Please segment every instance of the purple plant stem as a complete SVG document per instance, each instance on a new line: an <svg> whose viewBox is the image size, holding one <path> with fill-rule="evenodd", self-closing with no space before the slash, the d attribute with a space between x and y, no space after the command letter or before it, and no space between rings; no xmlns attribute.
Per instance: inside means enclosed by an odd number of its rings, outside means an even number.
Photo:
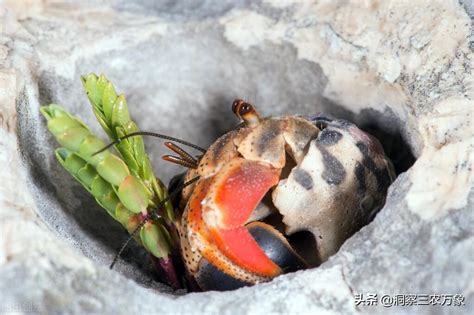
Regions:
<svg viewBox="0 0 474 315"><path fill-rule="evenodd" d="M182 289L182 286L177 275L171 256L167 256L169 257L164 257L160 258L152 257L152 259L157 266L155 267L163 279L166 284L167 284L174 290Z"/></svg>

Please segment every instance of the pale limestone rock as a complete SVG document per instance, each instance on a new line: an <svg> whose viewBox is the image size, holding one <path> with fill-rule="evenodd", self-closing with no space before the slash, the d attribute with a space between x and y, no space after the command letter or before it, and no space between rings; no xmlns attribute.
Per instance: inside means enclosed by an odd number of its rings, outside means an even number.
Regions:
<svg viewBox="0 0 474 315"><path fill-rule="evenodd" d="M472 22L467 14L473 11L469 1L355 1L281 2L267 1L257 4L202 1L175 3L144 0L70 1L63 3L45 0L34 2L6 1L0 5L0 159L3 169L0 185L0 312L12 310L51 313L204 313L208 314L255 313L309 313L326 314L367 312L390 313L470 312L474 306L473 226L472 119L473 92L472 57ZM321 111L384 131L386 144L400 134L418 159L408 171L400 175L390 189L386 204L373 222L345 242L339 252L319 268L282 276L272 282L231 292L174 296L148 277L146 260L136 248L127 254L128 263L122 262L114 272L106 268L125 234L57 164L52 155L54 144L38 111L39 105L52 101L60 103L99 130L82 92L79 76L89 72L106 73L128 97L132 114L143 129L166 132L206 146L236 123L229 110L232 99L239 97L249 99L266 115L289 113L314 114ZM464 294L465 307L355 307L353 294L433 293ZM147 141L158 176L168 179L180 170L160 163L158 143ZM407 170L401 161L398 170Z"/></svg>

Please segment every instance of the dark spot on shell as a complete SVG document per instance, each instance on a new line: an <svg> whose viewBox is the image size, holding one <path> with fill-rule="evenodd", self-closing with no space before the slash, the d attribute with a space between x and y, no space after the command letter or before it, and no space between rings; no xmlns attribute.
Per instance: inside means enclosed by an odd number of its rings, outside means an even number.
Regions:
<svg viewBox="0 0 474 315"><path fill-rule="evenodd" d="M357 182L357 190L358 194L362 195L365 194L367 188L366 185L365 167L361 164L362 163L356 162L355 168L354 170Z"/></svg>
<svg viewBox="0 0 474 315"><path fill-rule="evenodd" d="M320 132L316 140L316 141L322 145L326 146L330 146L336 144L343 136L342 134L335 130L330 129L326 128Z"/></svg>
<svg viewBox="0 0 474 315"><path fill-rule="evenodd" d="M368 149L367 145L361 142L357 142L356 145L362 154L364 159L366 158L370 158Z"/></svg>
<svg viewBox="0 0 474 315"><path fill-rule="evenodd" d="M299 168L298 169L294 169L293 174L295 181L307 190L311 190L313 188L314 184L311 176L306 170Z"/></svg>
<svg viewBox="0 0 474 315"><path fill-rule="evenodd" d="M324 170L321 176L329 185L340 185L345 178L346 174L344 167L339 160L325 149L325 147L316 142L316 146L321 153L323 158Z"/></svg>

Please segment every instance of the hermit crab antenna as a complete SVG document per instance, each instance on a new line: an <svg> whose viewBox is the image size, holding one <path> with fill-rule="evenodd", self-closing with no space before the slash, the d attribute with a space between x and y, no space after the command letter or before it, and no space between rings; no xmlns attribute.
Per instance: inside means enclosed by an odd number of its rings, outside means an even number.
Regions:
<svg viewBox="0 0 474 315"><path fill-rule="evenodd" d="M240 118L249 126L254 126L258 124L261 120L261 117L252 105L240 99L238 99L233 102L232 106L232 110L236 116Z"/></svg>
<svg viewBox="0 0 474 315"><path fill-rule="evenodd" d="M152 209L137 226L130 234L126 241L122 245L120 249L114 257L112 262L109 268L112 270L118 259L126 248L131 240L133 239L140 230L150 219L155 218L159 218L161 217L157 212L162 209L166 202L170 200L179 193L184 188L196 182L200 177L196 176L190 180L176 187L172 192L168 194L168 196L159 202L156 208Z"/></svg>
<svg viewBox="0 0 474 315"><path fill-rule="evenodd" d="M204 153L206 152L206 149L186 141L180 139L165 135L152 132L141 131L137 132L133 132L124 136L123 136L112 142L107 145L103 148L91 155L93 156L100 153L121 142L121 141L134 136L150 136L159 138L176 142L187 146L195 149Z"/></svg>

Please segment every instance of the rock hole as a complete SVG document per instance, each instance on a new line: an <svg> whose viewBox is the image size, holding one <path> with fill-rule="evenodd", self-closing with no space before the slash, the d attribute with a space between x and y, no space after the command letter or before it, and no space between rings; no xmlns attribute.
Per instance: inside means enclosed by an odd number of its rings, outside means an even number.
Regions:
<svg viewBox="0 0 474 315"><path fill-rule="evenodd" d="M128 234L96 204L95 200L62 169L55 160L52 152L57 145L48 134L44 122L37 112L38 106L53 102L63 105L74 114L78 114L97 134L103 134L88 106L78 76L92 71L106 73L121 87L120 91L125 92L129 101L131 114L143 130L158 131L166 130L171 134L205 146L237 123L229 108L234 97L250 97L266 115L293 114L311 115L320 112L351 121L378 138L394 164L397 175L405 171L414 163L415 159L408 143L404 125L390 109L384 112L364 110L356 114L339 105L322 98L321 93L326 80L319 66L314 63L299 61L292 47L276 48L270 45L263 51L249 51L256 56L245 56L230 50L211 32L212 43L216 43L213 53L216 60L227 54L232 54L236 62L225 67L225 79L221 78L222 65L203 66L181 76L163 66L173 64L174 51L179 47L188 45L205 54L209 53L207 47L201 47L200 41L184 38L169 39L170 43L156 39L158 45L166 44L164 50L166 54L161 54L156 62L156 51L147 45L129 48L130 50L111 53L106 63L102 58L86 58L77 63L76 73L69 79L59 77L52 71L41 72L38 80L39 100L20 100L18 104L20 148L27 162L32 177L37 179L32 185L41 217L58 231L60 237L68 239L86 255L106 267ZM150 277L150 268L146 253L138 246L133 246L125 252L116 270L148 286L154 286ZM154 161L154 168L164 182L183 170L178 167L160 164L161 146L158 142L147 140L147 150ZM130 58L130 60L146 61L145 65L131 61L124 69L114 67L113 60L119 60L125 52L134 55L137 51L143 54L145 58ZM181 50L182 59L176 66L192 64L196 66L194 50ZM310 243L307 231L290 236L290 242ZM153 71L142 71L144 76L139 82L126 75L133 69L153 69ZM287 178L290 170L294 167L294 161L287 155L288 165L283 172L283 178ZM256 78L252 80L230 80L240 68L247 69L241 73L242 78ZM273 81L268 78L286 75L299 79ZM278 73L283 58L287 61L285 65L289 74ZM204 77L216 79L210 83L202 84L199 78ZM163 111L163 115L156 116L157 105ZM305 88L307 82L314 82L313 89ZM186 45L173 45L183 40ZM157 64L149 66L149 59ZM277 56L270 59L259 56ZM169 73L166 79L161 73ZM193 99L203 100L196 104ZM270 88L266 86L269 82L273 82ZM269 73L267 69L278 71ZM257 94L260 91L273 91ZM268 220L278 220L274 217Z"/></svg>

